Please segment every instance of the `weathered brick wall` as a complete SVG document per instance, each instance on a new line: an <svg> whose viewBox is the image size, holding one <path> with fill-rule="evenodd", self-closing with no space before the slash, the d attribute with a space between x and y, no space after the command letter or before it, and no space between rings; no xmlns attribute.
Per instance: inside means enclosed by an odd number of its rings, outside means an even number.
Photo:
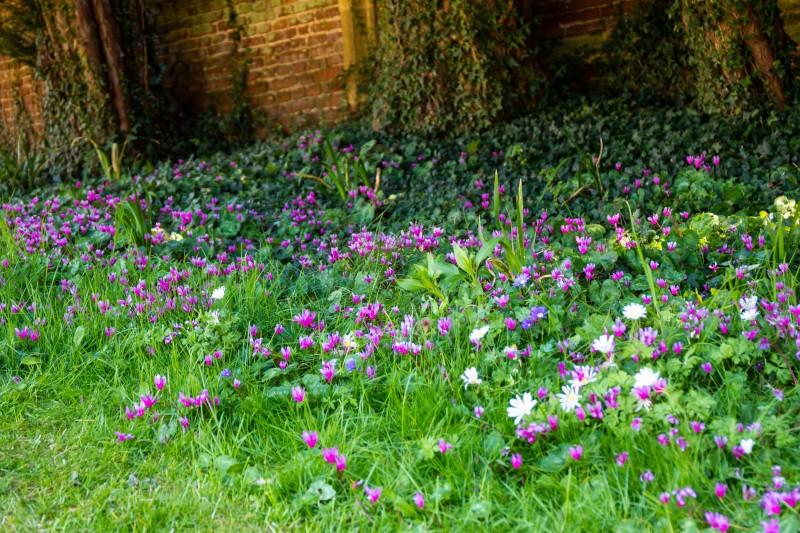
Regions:
<svg viewBox="0 0 800 533"><path fill-rule="evenodd" d="M240 46L250 59L247 96L255 106L284 123L291 123L301 117L310 115L328 122L338 120L345 112L345 93L338 77L343 71L343 51L341 22L337 0L264 0L250 1L234 0L233 5L245 30ZM167 83L171 85L176 100L196 111L215 103L224 112L230 105L231 74L236 67L230 56L234 47L224 0L151 0L149 5L156 14L157 30L163 53L159 60L167 66Z"/></svg>
<svg viewBox="0 0 800 533"><path fill-rule="evenodd" d="M36 127L39 124L17 124L17 119L36 121L39 114L38 82L34 78L34 73L32 68L20 64L9 58L0 56L0 119L2 123L1 141L7 144L9 141L13 141L20 126L24 129ZM23 116L19 117L19 105L24 106Z"/></svg>
<svg viewBox="0 0 800 533"><path fill-rule="evenodd" d="M639 0L534 0L535 10L541 14L543 36L549 39L559 38L564 39L591 34L599 34L613 27L620 13L630 11Z"/></svg>
<svg viewBox="0 0 800 533"><path fill-rule="evenodd" d="M247 95L251 102L270 116L290 125L304 119L334 122L346 116L348 108L346 93L338 77L343 72L347 53L343 39L343 19L340 7L346 0L232 0L244 29L241 47L251 59ZM160 59L166 66L166 83L171 89L173 102L191 112L203 110L213 103L222 111L229 109L231 74L234 68L230 54L233 47L225 0L145 0L146 7L153 13L161 51ZM567 46L593 46L606 37L621 11L629 11L639 0L531 0L535 10L541 13L544 37L562 39ZM15 132L16 101L14 95L19 94L30 114L36 119L39 106L37 95L41 93L30 68L21 67L7 58L0 57L0 112L6 134ZM800 40L800 0L779 0L787 31L796 41Z"/></svg>

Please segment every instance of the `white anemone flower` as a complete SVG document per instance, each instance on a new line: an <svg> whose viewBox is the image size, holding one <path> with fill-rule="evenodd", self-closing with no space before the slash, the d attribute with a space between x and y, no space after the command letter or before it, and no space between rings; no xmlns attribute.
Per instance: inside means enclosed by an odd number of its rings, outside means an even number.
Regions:
<svg viewBox="0 0 800 533"><path fill-rule="evenodd" d="M613 352L615 343L613 335L601 335L599 338L594 340L592 344L592 347L594 350L604 354L608 354Z"/></svg>
<svg viewBox="0 0 800 533"><path fill-rule="evenodd" d="M469 339L473 344L477 344L489 331L489 325L480 328L474 329L470 334Z"/></svg>
<svg viewBox="0 0 800 533"><path fill-rule="evenodd" d="M580 390L574 386L562 386L562 394L556 394L556 399L560 402L560 406L562 410L568 413L573 411L580 406Z"/></svg>
<svg viewBox="0 0 800 533"><path fill-rule="evenodd" d="M752 439L743 439L740 443L741 448L744 450L745 454L750 454L752 451L755 441Z"/></svg>
<svg viewBox="0 0 800 533"><path fill-rule="evenodd" d="M524 417L530 415L537 404L537 400L534 400L530 392L525 392L522 397L518 396L510 400L510 406L506 409L509 416L515 419L515 425L519 425Z"/></svg>
<svg viewBox="0 0 800 533"><path fill-rule="evenodd" d="M212 300L220 300L225 297L224 296L226 291L225 286L222 286L217 288L212 292L211 297Z"/></svg>
<svg viewBox="0 0 800 533"><path fill-rule="evenodd" d="M652 388L655 383L660 379L660 374L654 371L648 367L644 367L637 372L634 377L635 381L634 388L644 387L648 387Z"/></svg>
<svg viewBox="0 0 800 533"><path fill-rule="evenodd" d="M742 310L740 316L741 320L745 322L749 322L756 319L759 314L758 310L754 308L746 308Z"/></svg>
<svg viewBox="0 0 800 533"><path fill-rule="evenodd" d="M637 320L645 318L647 313L646 307L641 304L637 303L632 303L627 305L623 309L623 315L626 319L631 320Z"/></svg>
<svg viewBox="0 0 800 533"><path fill-rule="evenodd" d="M478 376L477 368L471 367L467 368L461 376L461 378L465 385L465 389L470 385L479 385L483 382Z"/></svg>

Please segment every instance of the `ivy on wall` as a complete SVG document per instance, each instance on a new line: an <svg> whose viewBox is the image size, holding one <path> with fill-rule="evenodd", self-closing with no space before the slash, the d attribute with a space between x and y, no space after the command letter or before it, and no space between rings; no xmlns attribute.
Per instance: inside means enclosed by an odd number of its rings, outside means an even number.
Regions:
<svg viewBox="0 0 800 533"><path fill-rule="evenodd" d="M622 18L603 47L603 54L598 66L608 85L617 92L621 89L664 96L689 96L697 107L708 113L732 115L750 112L766 107L783 108L791 89L790 56L795 45L785 34L776 0L672 0L668 2L650 0L639 5L631 15Z"/></svg>
<svg viewBox="0 0 800 533"><path fill-rule="evenodd" d="M525 100L518 90L518 77L523 75L519 67L529 52L524 46L530 28L518 15L514 0L489 0L483 3L464 0L384 0L377 5L377 44L374 54L373 75L368 97L368 112L375 128L391 128L435 134L453 133L472 128L484 128L505 110Z"/></svg>

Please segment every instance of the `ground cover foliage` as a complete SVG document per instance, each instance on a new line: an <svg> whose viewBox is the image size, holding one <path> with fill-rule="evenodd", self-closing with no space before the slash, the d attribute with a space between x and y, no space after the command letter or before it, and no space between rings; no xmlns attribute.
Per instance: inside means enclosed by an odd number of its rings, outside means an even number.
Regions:
<svg viewBox="0 0 800 533"><path fill-rule="evenodd" d="M691 110L572 101L550 114L524 118L481 135L446 141L379 135L357 125L307 132L239 152L115 171L24 194L4 190L0 228L0 319L7 332L0 349L0 524L12 530L98 528L230 528L305 529L658 530L797 529L798 480L797 382L799 345L797 169L794 164L797 113L713 122Z"/></svg>

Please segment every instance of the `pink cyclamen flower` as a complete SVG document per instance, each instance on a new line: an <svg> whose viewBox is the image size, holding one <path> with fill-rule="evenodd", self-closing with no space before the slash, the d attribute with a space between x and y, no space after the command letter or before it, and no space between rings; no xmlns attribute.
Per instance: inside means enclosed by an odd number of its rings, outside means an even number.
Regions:
<svg viewBox="0 0 800 533"><path fill-rule="evenodd" d="M302 431L302 438L309 448L315 448L318 440L318 433L315 431ZM337 449L333 447L334 452L333 454L335 458ZM326 461L328 460L326 456Z"/></svg>
<svg viewBox="0 0 800 533"><path fill-rule="evenodd" d="M573 460L577 461L581 459L583 451L582 445L578 445L573 447L569 447L569 453Z"/></svg>
<svg viewBox="0 0 800 533"><path fill-rule="evenodd" d="M378 487L374 488L371 488L365 485L365 492L369 500L373 503L377 502L380 497L382 492L382 488Z"/></svg>
<svg viewBox="0 0 800 533"><path fill-rule="evenodd" d="M338 454L335 456L335 460L334 462L336 467L338 471L344 471L346 468L346 460L345 456Z"/></svg>
<svg viewBox="0 0 800 533"><path fill-rule="evenodd" d="M154 384L158 391L161 391L165 385L166 381L166 377L161 375L156 375L154 378Z"/></svg>
<svg viewBox="0 0 800 533"><path fill-rule="evenodd" d="M725 497L727 490L727 485L724 483L716 483L715 486L715 493L717 497L717 498L721 499Z"/></svg>
<svg viewBox="0 0 800 533"><path fill-rule="evenodd" d="M446 442L444 438L440 438L438 442L439 450L442 454L446 453L448 450L453 449L454 446L451 444Z"/></svg>
<svg viewBox="0 0 800 533"><path fill-rule="evenodd" d="M184 431L189 428L189 422L188 417L181 417L180 419L179 417L179 422L183 427Z"/></svg>
<svg viewBox="0 0 800 533"><path fill-rule="evenodd" d="M420 508L423 508L425 504L425 500L423 495L422 492L418 492L414 495L413 499L414 503Z"/></svg>
<svg viewBox="0 0 800 533"><path fill-rule="evenodd" d="M780 533L780 523L778 519L773 518L768 521L762 521L761 524L763 529L763 533Z"/></svg>
<svg viewBox="0 0 800 533"><path fill-rule="evenodd" d="M622 452L616 456L615 460L619 467L620 466L624 466L624 465L629 459L628 452L624 451Z"/></svg>
<svg viewBox="0 0 800 533"><path fill-rule="evenodd" d="M305 388L298 386L291 388L291 395L294 401L300 403L304 401L306 392Z"/></svg>
<svg viewBox="0 0 800 533"><path fill-rule="evenodd" d="M482 415L484 412L484 408L481 406L476 406L474 409L474 413L476 417L476 418L480 419Z"/></svg>
<svg viewBox="0 0 800 533"><path fill-rule="evenodd" d="M131 434L128 434L120 432L116 432L117 440L117 442L124 442L124 441L133 439L135 437Z"/></svg>
<svg viewBox="0 0 800 533"><path fill-rule="evenodd" d="M706 520L713 529L716 529L722 533L724 533L728 530L730 525L729 520L727 517L721 514L717 513L706 512L705 515Z"/></svg>
<svg viewBox="0 0 800 533"><path fill-rule="evenodd" d="M659 497L659 501L660 500L662 504L667 504L670 500L671 495L667 492L662 492Z"/></svg>
<svg viewBox="0 0 800 533"><path fill-rule="evenodd" d="M647 470L640 475L640 481L644 482L645 483L649 483L653 481L654 479L654 474L649 470Z"/></svg>
<svg viewBox="0 0 800 533"><path fill-rule="evenodd" d="M322 451L322 455L324 460L329 463L334 464L336 460L338 454L338 450L337 446L332 448L324 448Z"/></svg>
<svg viewBox="0 0 800 533"><path fill-rule="evenodd" d="M705 362L701 364L701 367L705 372L710 374L713 370L712 364L709 362Z"/></svg>
<svg viewBox="0 0 800 533"><path fill-rule="evenodd" d="M519 469L522 464L523 459L521 455L519 454L512 454L511 457L511 464L514 469Z"/></svg>

